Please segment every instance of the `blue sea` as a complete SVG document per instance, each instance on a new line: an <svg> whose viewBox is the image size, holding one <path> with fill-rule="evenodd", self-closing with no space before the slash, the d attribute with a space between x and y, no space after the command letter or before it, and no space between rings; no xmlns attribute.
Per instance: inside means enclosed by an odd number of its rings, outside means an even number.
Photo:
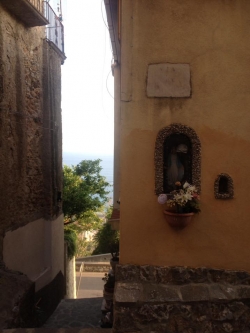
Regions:
<svg viewBox="0 0 250 333"><path fill-rule="evenodd" d="M92 155L81 153L63 152L63 165L72 166L72 165L76 165L83 160L92 160L101 159L101 160L100 164L102 168L101 175L105 177L108 182L110 183L110 187L106 190L110 191L109 195L108 196L110 199L109 203L112 204L113 196L113 156L111 155Z"/></svg>

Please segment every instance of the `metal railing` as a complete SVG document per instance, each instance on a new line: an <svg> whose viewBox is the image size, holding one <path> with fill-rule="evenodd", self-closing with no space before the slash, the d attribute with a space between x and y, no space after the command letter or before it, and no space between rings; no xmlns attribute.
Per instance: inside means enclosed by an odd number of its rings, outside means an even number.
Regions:
<svg viewBox="0 0 250 333"><path fill-rule="evenodd" d="M41 14L44 14L44 11L43 0L28 0L28 2L34 6Z"/></svg>
<svg viewBox="0 0 250 333"><path fill-rule="evenodd" d="M64 27L61 21L61 18L57 16L53 9L52 8L47 1L44 1L44 10L43 14L45 17L49 22L49 23L46 27L46 31L47 39L53 43L63 54L64 52ZM37 0L32 0L35 1L39 1Z"/></svg>
<svg viewBox="0 0 250 333"><path fill-rule="evenodd" d="M77 298L80 287L82 275L82 273L84 269L84 263L81 263L79 270L79 279L78 284L76 290L76 298Z"/></svg>

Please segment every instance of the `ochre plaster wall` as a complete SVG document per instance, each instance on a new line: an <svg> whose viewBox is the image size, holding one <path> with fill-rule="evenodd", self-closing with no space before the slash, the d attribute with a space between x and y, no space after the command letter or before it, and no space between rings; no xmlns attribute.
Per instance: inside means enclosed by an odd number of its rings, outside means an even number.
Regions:
<svg viewBox="0 0 250 333"><path fill-rule="evenodd" d="M120 129L121 116L120 111L121 107L120 103L120 99L116 98L114 102L114 138L115 136L114 145L114 178L113 199L113 205L114 209L120 209L120 203L119 205L120 195L120 168L121 170L120 163L120 135L121 127ZM121 89L120 84L121 77L120 76L120 65L119 67L118 65L114 67L114 85L115 89L114 93L116 96L119 95L120 89Z"/></svg>
<svg viewBox="0 0 250 333"><path fill-rule="evenodd" d="M250 271L249 251L250 247L249 237L250 229L248 210L249 201L250 125L249 107L250 103L250 45L248 41L250 37L250 2L246 0L233 1L225 0L186 1L166 0L127 0L122 2L121 81L121 233L121 264L184 265L196 267L203 266L230 269L242 269ZM163 206L159 205L154 190L154 150L157 133L164 127L173 123L181 123L194 129L200 138L202 150L201 179L201 213L195 217L191 225L180 231L172 230L163 218ZM148 65L155 63L190 63L192 94L191 98L147 98L146 93L146 82ZM221 172L230 174L234 182L235 198L227 201L214 199L214 181Z"/></svg>

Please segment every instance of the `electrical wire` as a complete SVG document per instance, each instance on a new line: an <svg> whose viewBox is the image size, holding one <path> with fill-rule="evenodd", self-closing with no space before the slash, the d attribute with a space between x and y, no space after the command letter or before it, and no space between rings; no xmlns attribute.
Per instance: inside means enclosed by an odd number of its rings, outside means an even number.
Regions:
<svg viewBox="0 0 250 333"><path fill-rule="evenodd" d="M107 29L109 30L109 28L107 24L106 23L105 18L104 20L103 8L103 4L104 0L101 0L101 10L103 22Z"/></svg>
<svg viewBox="0 0 250 333"><path fill-rule="evenodd" d="M104 0L101 0L101 11L103 22L109 32L109 27L106 23L103 12L103 4ZM112 43L111 45L111 41L109 38L109 44L110 50L113 56Z"/></svg>
<svg viewBox="0 0 250 333"><path fill-rule="evenodd" d="M109 90L108 87L107 83L108 81L109 76L112 70L113 69L111 69L108 74L106 80L106 89L109 94L113 100L114 99L114 95L113 97Z"/></svg>
<svg viewBox="0 0 250 333"><path fill-rule="evenodd" d="M109 32L109 28L104 18L103 10L103 6L104 0L101 0L101 11L102 17L104 24L108 30ZM108 88L107 82L110 74L112 70L113 69L111 69L107 76L106 81L106 89L108 93L111 97L113 100L114 98L110 92ZM109 45L112 56L111 63L111 67L114 60L113 52L112 47L112 45L110 39L109 40ZM103 71L104 73L104 69L106 54L106 30L105 32L105 47L104 56ZM104 110L103 101L103 94L102 96L102 104Z"/></svg>
<svg viewBox="0 0 250 333"><path fill-rule="evenodd" d="M102 108L105 115L105 110L103 100L103 90L104 74L105 63L106 57L106 28L104 31L104 57L103 61L102 76L102 93L101 98Z"/></svg>

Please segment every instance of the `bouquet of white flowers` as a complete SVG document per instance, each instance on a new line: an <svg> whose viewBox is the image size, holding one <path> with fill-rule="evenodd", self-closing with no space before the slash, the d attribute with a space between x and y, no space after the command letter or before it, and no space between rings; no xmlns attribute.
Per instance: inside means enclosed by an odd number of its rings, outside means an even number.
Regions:
<svg viewBox="0 0 250 333"><path fill-rule="evenodd" d="M200 199L195 186L190 184L186 181L183 185L179 182L175 182L176 190L172 191L169 195L165 194L160 194L158 198L158 202L161 204L167 204L168 208L176 213L198 213L200 212L199 201Z"/></svg>

